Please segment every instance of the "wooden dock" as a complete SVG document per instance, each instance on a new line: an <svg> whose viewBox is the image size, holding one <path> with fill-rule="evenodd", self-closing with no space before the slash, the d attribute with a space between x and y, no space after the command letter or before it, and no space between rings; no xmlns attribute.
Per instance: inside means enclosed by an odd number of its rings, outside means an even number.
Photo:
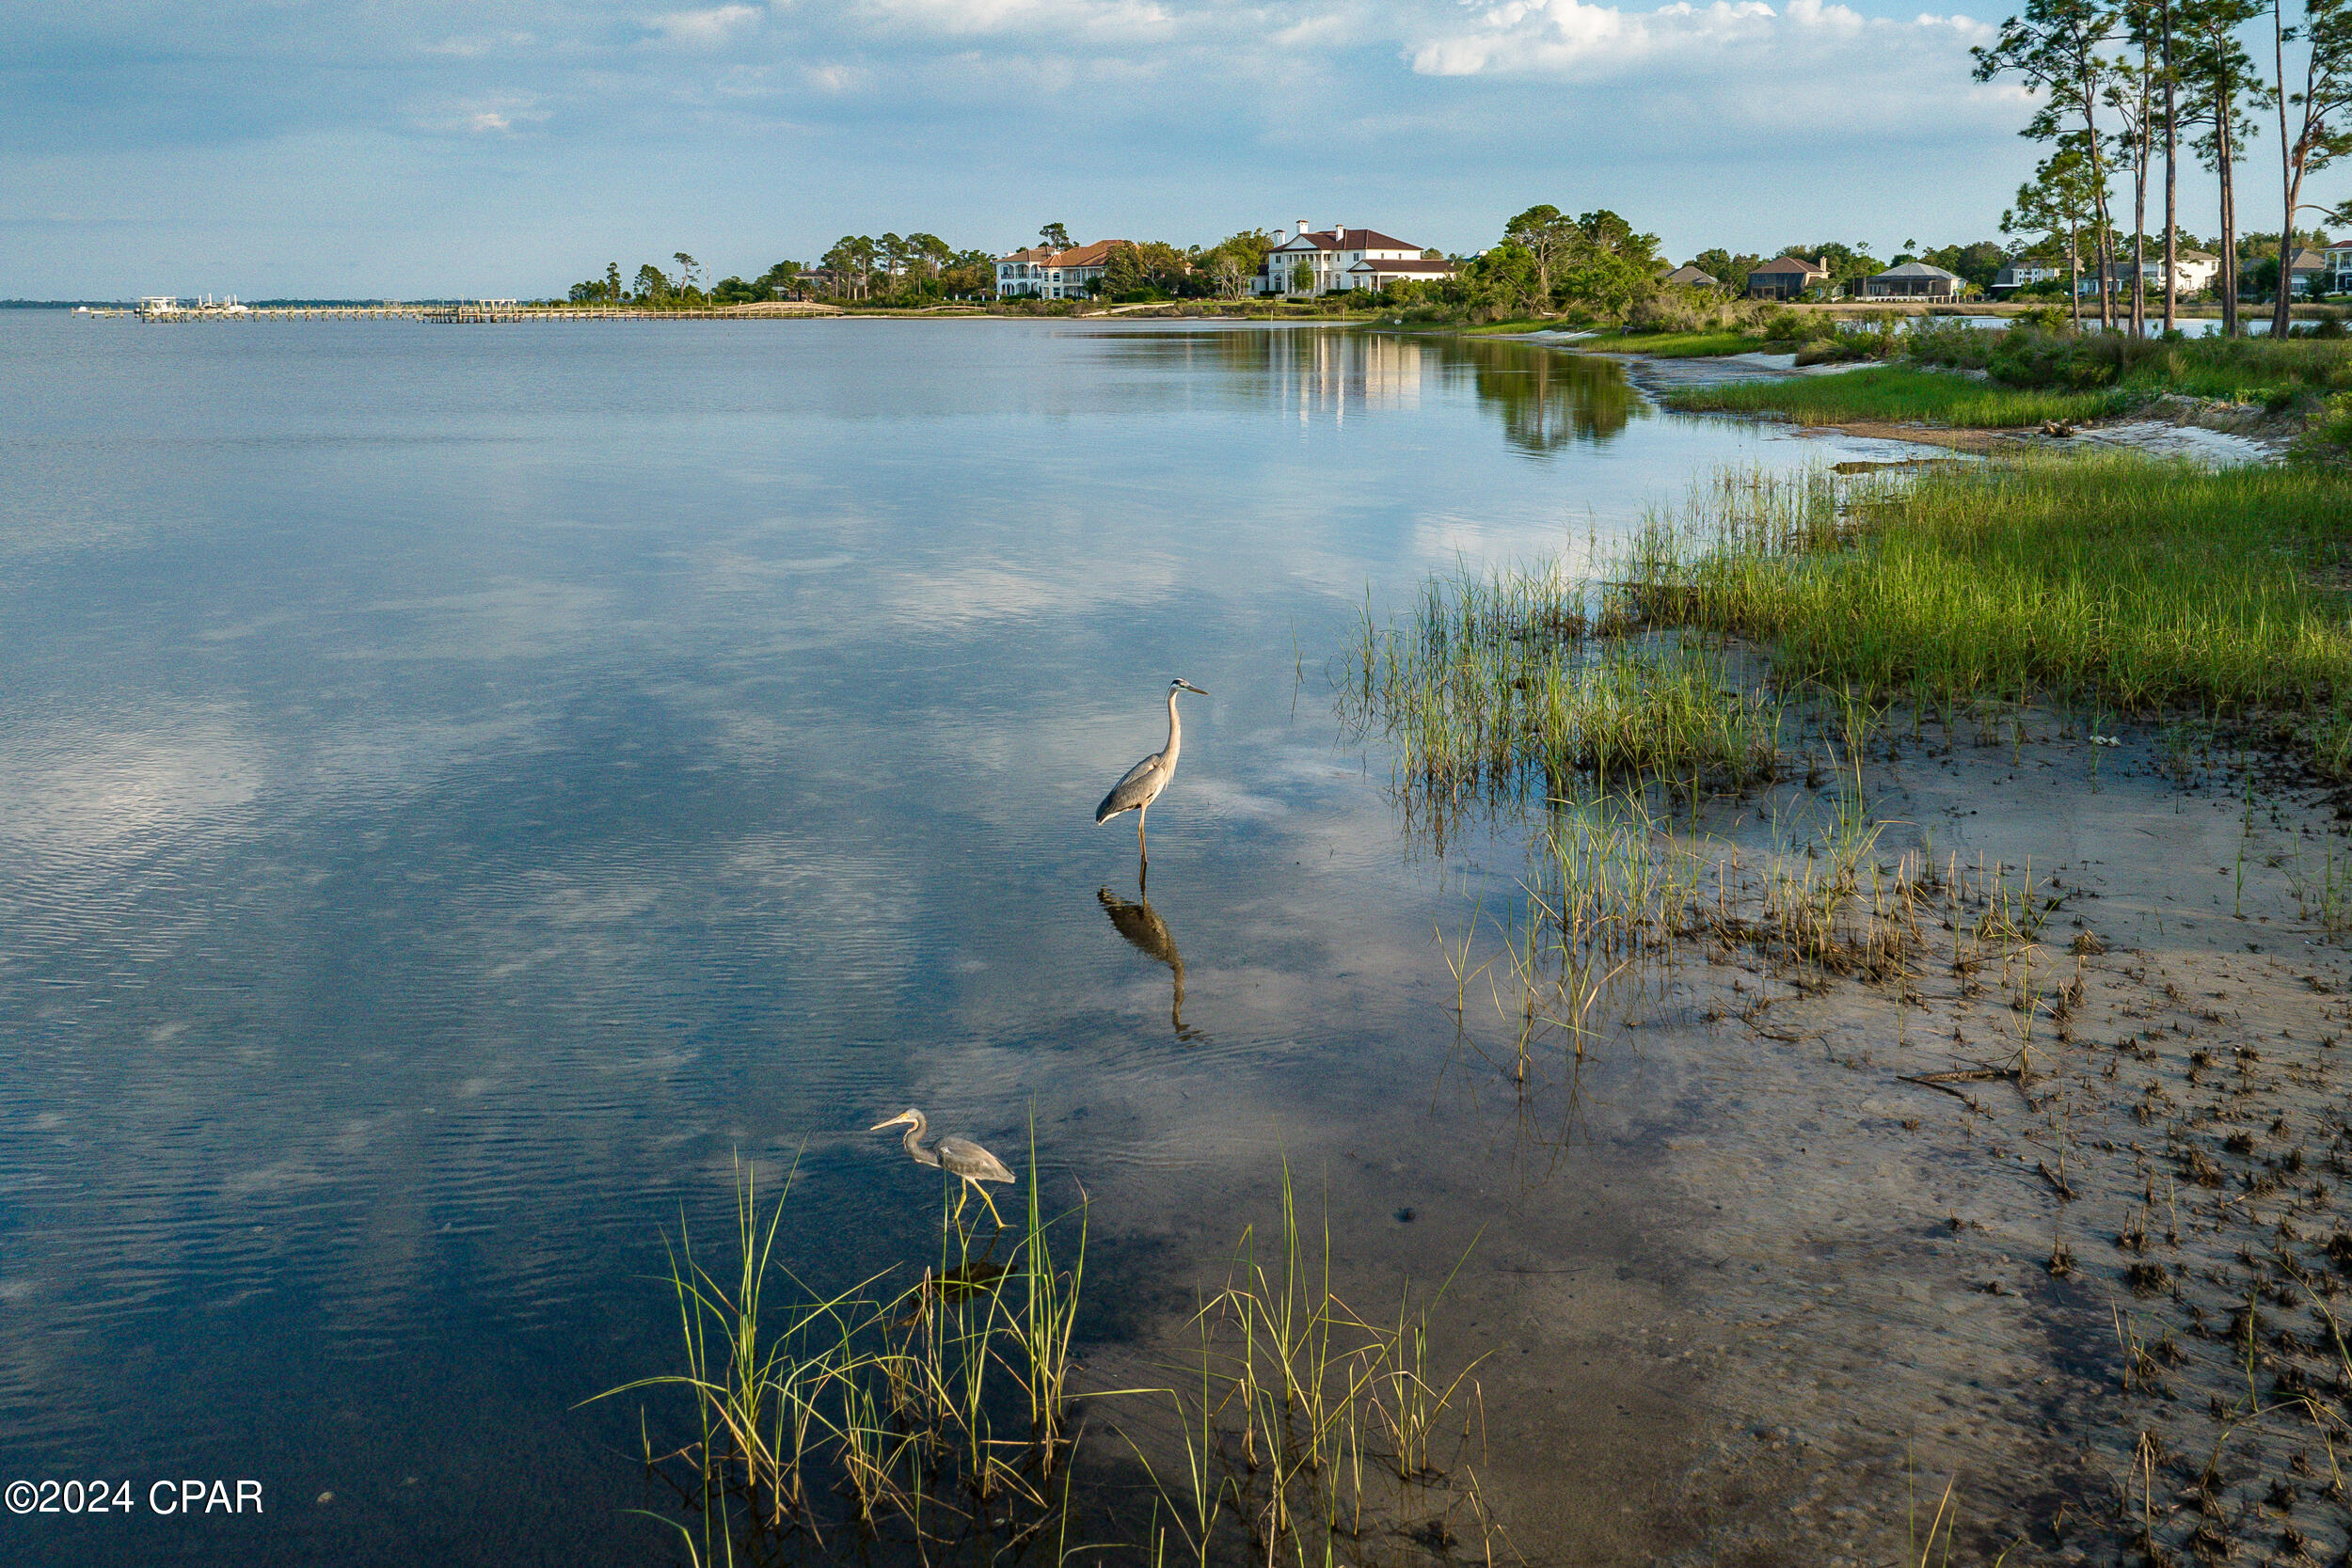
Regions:
<svg viewBox="0 0 2352 1568"><path fill-rule="evenodd" d="M235 323L329 320L405 320L446 325L487 325L526 322L583 321L787 320L843 314L838 307L813 303L782 303L726 308L668 309L581 305L525 305L511 301L469 301L456 303L271 307L194 305L166 309L142 308L134 312L90 310L88 316L133 314L143 324Z"/></svg>

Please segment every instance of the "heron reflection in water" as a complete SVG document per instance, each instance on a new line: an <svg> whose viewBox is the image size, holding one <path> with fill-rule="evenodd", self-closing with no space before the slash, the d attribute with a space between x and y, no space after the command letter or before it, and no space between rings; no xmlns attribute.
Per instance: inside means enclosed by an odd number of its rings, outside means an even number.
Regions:
<svg viewBox="0 0 2352 1568"><path fill-rule="evenodd" d="M959 1221L968 1196L977 1191L1001 1229L1006 1226L981 1181L1013 1182L1014 1176L994 1154L972 1141L957 1135L943 1136L934 1148L925 1148L921 1141L928 1132L928 1120L920 1109L911 1108L869 1129L869 1132L903 1123L909 1127L901 1141L906 1152L919 1164L940 1168L960 1178L963 1183L955 1212Z"/></svg>
<svg viewBox="0 0 2352 1568"><path fill-rule="evenodd" d="M1179 760L1182 739L1176 697L1184 690L1205 696L1209 693L1180 677L1172 679L1168 689L1168 736L1163 749L1143 758L1123 776L1099 804L1095 820L1098 826L1131 809L1138 813L1139 885L1148 876L1148 848L1144 832L1148 810L1171 781Z"/></svg>
<svg viewBox="0 0 2352 1568"><path fill-rule="evenodd" d="M1181 1016L1185 993L1185 973L1183 959L1168 926L1147 899L1132 903L1101 887L1097 896L1118 933L1138 951L1168 967L1172 976L1171 1023L1178 1039L1190 1040L1200 1037L1197 1032L1186 1027Z"/></svg>

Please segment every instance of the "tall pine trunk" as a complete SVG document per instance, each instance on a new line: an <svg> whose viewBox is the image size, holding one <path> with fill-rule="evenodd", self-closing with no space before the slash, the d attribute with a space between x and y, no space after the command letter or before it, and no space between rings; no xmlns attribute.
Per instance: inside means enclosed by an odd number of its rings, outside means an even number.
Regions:
<svg viewBox="0 0 2352 1568"><path fill-rule="evenodd" d="M2080 257L2079 223L2070 219L2068 245L2071 309L2073 325L2078 332L2081 323L2081 292L2079 287Z"/></svg>
<svg viewBox="0 0 2352 1568"><path fill-rule="evenodd" d="M2170 0L2164 0L2161 11L2166 142L2164 275L2165 278L2164 330L2169 334L2175 329L2177 296L2177 158L2176 87L2172 61L2173 35Z"/></svg>
<svg viewBox="0 0 2352 1568"><path fill-rule="evenodd" d="M2234 106L2226 76L2216 80L2216 145L2219 182L2219 215L2221 226L2220 280L2222 285L2223 336L2233 338L2239 335L2238 279L2233 181L2234 153L2230 120Z"/></svg>
<svg viewBox="0 0 2352 1568"><path fill-rule="evenodd" d="M2272 335L2282 341L2290 333L2295 226L2299 184L2293 148L2287 134L2288 95L2283 55L2282 0L2271 0L2274 24L2274 57L2278 86L2277 99L2281 163L2283 219L2280 234L2278 282L2272 315Z"/></svg>
<svg viewBox="0 0 2352 1568"><path fill-rule="evenodd" d="M2151 97L2149 87L2151 50L2143 30L2141 41L2142 54L2138 86L2139 110L2136 137L2134 182L2135 199L2134 273L2130 327L2135 338L2143 337L2146 324L2145 227L2151 139L2149 119Z"/></svg>
<svg viewBox="0 0 2352 1568"><path fill-rule="evenodd" d="M2108 209L2106 170L2101 155L2101 140L2095 125L2094 82L2086 60L2081 81L2082 103L2092 181L2097 248L2098 282L2102 329L2111 330L2114 325L2114 299L2111 247L2112 238Z"/></svg>

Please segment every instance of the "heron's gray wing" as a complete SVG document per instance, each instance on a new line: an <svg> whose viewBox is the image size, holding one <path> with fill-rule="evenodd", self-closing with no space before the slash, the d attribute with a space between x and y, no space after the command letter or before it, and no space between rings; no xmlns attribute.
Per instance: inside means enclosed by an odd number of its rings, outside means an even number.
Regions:
<svg viewBox="0 0 2352 1568"><path fill-rule="evenodd" d="M1112 789L1099 805L1096 819L1098 825L1120 813L1141 806L1149 797L1151 783L1160 765L1163 753L1155 752L1139 761Z"/></svg>
<svg viewBox="0 0 2352 1568"><path fill-rule="evenodd" d="M956 1175L975 1180L1011 1182L1014 1175L992 1153L977 1144L960 1136L951 1135L941 1139L937 1148L943 1165Z"/></svg>

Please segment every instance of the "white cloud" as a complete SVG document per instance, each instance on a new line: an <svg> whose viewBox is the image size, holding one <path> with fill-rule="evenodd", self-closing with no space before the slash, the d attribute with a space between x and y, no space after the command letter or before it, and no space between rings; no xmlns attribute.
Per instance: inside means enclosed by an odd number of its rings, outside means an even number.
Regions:
<svg viewBox="0 0 2352 1568"><path fill-rule="evenodd" d="M1987 35L1981 22L1905 0L842 0L816 6L755 0L422 0L375 27L339 15L298 36L255 32L275 64L265 84L203 69L243 27L189 16L136 30L136 49L106 41L0 105L19 150L0 161L0 261L28 293L147 292L165 258L201 257L190 279L272 293L453 293L447 226L467 228L464 289L506 293L556 288L615 247L665 256L687 231L729 272L818 250L842 230L927 228L961 245L1010 246L1050 214L1113 230L1199 239L1332 205L1448 249L1487 244L1501 216L1536 200L1614 206L1678 248L1871 227L1958 238L1984 231L2032 161L2013 134L2031 109L2018 83L1973 84L1965 47ZM161 150L211 174L161 191L113 176ZM354 203L344 158L370 168L371 201ZM660 146L707 150L692 160L606 156ZM36 214L102 212L109 230ZM1002 134L1022 119L1063 129L1043 137ZM560 196L517 205L514 179ZM450 164L451 142L496 158ZM40 139L70 121L70 144Z"/></svg>
<svg viewBox="0 0 2352 1568"><path fill-rule="evenodd" d="M537 96L524 91L446 100L415 107L409 116L412 124L422 130L448 135L497 135L513 133L519 127L544 123L551 118L551 111L541 105Z"/></svg>
<svg viewBox="0 0 2352 1568"><path fill-rule="evenodd" d="M663 13L648 19L645 24L653 37L648 40L693 50L721 48L757 27L765 16L760 8L743 4L728 4L707 8Z"/></svg>
<svg viewBox="0 0 2352 1568"><path fill-rule="evenodd" d="M1096 40L1164 36L1175 26L1177 19L1156 0L867 0L864 9L880 20L921 30L957 36L1010 33L1053 33ZM1184 20L1189 24L1202 19L1189 13Z"/></svg>
<svg viewBox="0 0 2352 1568"><path fill-rule="evenodd" d="M479 58L501 49L525 49L534 42L534 35L529 32L512 32L497 37L453 36L437 43L426 45L423 53L463 59Z"/></svg>
<svg viewBox="0 0 2352 1568"><path fill-rule="evenodd" d="M1702 7L1681 2L1645 12L1578 0L1512 0L1479 11L1470 26L1445 29L1406 44L1405 54L1416 73L1438 76L1574 74L1588 77L1618 73L1644 60L1672 61L1682 67L1721 57L1745 75L1771 74L1791 55L1860 43L1876 53L1912 42L1956 55L1963 41L1979 41L1991 30L1966 17L1922 15L1910 24L1868 18L1843 5L1816 0L1789 0L1783 13L1757 0L1723 0Z"/></svg>
<svg viewBox="0 0 2352 1568"><path fill-rule="evenodd" d="M863 85L869 73L853 66L834 63L803 67L803 79L812 89L829 95L835 95L852 90Z"/></svg>

